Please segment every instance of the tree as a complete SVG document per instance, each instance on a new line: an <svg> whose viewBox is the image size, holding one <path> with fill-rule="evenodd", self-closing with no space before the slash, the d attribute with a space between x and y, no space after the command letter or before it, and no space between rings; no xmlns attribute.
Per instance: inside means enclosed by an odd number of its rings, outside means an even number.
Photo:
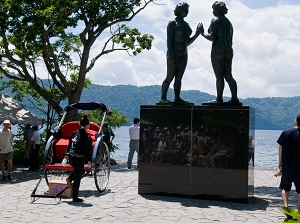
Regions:
<svg viewBox="0 0 300 223"><path fill-rule="evenodd" d="M105 122L113 129L115 129L125 124L128 124L129 122L128 118L125 117L121 115L119 111L113 108L111 110L111 114L106 116ZM95 123L100 124L103 117L101 113L103 111L95 110L89 112L89 120ZM80 116L82 116L87 112L80 112Z"/></svg>
<svg viewBox="0 0 300 223"><path fill-rule="evenodd" d="M128 118L125 117L121 115L119 111L113 108L111 110L111 114L106 116L105 119L105 123L110 127L108 128L112 131L121 126L125 124L128 124L129 122ZM88 113L89 120L100 125L103 117L102 112L103 111L97 110L93 110ZM115 151L119 149L118 144L113 144L112 148L110 148L110 152L114 153ZM86 112L79 112L80 116L82 117Z"/></svg>
<svg viewBox="0 0 300 223"><path fill-rule="evenodd" d="M37 92L33 90L28 82L24 83L20 81L11 80L9 81L3 81L1 84L0 91L6 89L4 88L9 88L14 95L14 99L20 102L22 102L23 106L30 110L29 107L36 109L43 114L43 118L41 118L43 123L42 125L46 124L45 129L46 133L49 133L53 128L58 118L58 116L54 109L47 103L45 101ZM47 85L51 87L46 89L51 97L59 103L65 99L65 97L62 93L55 89L55 88L49 79ZM48 139L49 134L46 134L46 139ZM24 131L24 127L21 127L21 130ZM24 104L24 98L26 98L26 102Z"/></svg>
<svg viewBox="0 0 300 223"><path fill-rule="evenodd" d="M95 0L91 1L83 0L3 0L0 9L0 72L10 79L19 82L27 82L31 88L45 100L59 114L62 110L59 100L49 93L50 89L66 97L68 104L79 102L85 83L87 73L91 71L98 60L105 55L117 51L125 51L130 55L136 55L145 49L151 49L153 36L148 34L141 34L137 28L130 28L125 24L131 20L151 3L155 3L154 0ZM102 49L91 59L93 47L98 38L103 42ZM44 68L53 85L46 85L41 78L40 67Z"/></svg>

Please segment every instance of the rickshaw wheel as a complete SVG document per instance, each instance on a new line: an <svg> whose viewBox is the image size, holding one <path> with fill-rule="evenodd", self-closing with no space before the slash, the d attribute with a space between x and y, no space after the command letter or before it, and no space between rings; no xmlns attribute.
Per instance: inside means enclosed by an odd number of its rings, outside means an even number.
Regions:
<svg viewBox="0 0 300 223"><path fill-rule="evenodd" d="M49 148L47 152L46 160L46 164L53 164L54 162L54 153L53 146L53 142L52 142L50 147Z"/></svg>
<svg viewBox="0 0 300 223"><path fill-rule="evenodd" d="M110 154L109 149L106 143L105 142L101 142L97 149L96 160L95 158L94 178L96 187L99 192L103 192L106 188L108 184L110 173Z"/></svg>

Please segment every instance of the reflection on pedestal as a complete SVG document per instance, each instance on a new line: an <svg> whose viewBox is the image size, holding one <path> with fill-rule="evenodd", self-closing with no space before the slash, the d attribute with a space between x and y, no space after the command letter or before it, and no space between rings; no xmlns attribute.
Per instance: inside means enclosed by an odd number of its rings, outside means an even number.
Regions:
<svg viewBox="0 0 300 223"><path fill-rule="evenodd" d="M139 194L151 194L194 198L203 199L246 202L254 195L253 168L248 168L248 154L249 136L254 137L254 109L244 106L203 106L187 107L165 106L141 106L141 133L139 160L139 186L138 190Z"/></svg>

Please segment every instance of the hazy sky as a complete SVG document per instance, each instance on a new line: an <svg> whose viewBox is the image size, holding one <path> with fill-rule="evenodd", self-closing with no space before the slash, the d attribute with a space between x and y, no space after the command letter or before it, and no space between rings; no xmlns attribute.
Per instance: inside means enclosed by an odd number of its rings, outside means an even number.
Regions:
<svg viewBox="0 0 300 223"><path fill-rule="evenodd" d="M234 26L234 37L233 42L234 54L232 70L233 76L238 82L238 98L261 97L280 97L299 96L300 76L300 0L279 1L271 0L228 0L224 1L229 9L227 16ZM108 85L130 84L139 86L152 85L161 85L166 75L166 27L169 21L174 19L173 10L180 0L161 0L159 5L152 4L130 23L128 25L139 28L144 33L148 33L156 36L151 50L143 52L136 57L131 57L123 52L116 52L108 55L99 60L95 67L88 75L95 84ZM194 89L216 95L215 79L210 60L211 42L200 36L189 48L189 59L187 68L183 77L182 90ZM212 18L212 5L215 0L187 0L190 7L189 15L185 19L190 25L194 34L197 24L202 22L206 32ZM230 92L226 83L224 95L230 96ZM101 41L97 44L101 47ZM173 82L169 85L173 88Z"/></svg>

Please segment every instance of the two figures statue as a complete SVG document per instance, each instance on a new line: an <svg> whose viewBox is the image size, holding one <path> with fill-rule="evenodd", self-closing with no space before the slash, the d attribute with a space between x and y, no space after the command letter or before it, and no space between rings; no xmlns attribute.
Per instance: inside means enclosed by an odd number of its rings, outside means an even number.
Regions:
<svg viewBox="0 0 300 223"><path fill-rule="evenodd" d="M201 22L199 23L196 29L195 35L191 37L192 31L188 23L183 20L189 14L189 5L186 3L179 3L174 10L175 20L169 21L167 28L167 74L165 79L162 84L161 100L155 104L166 105L172 103L167 98L167 92L170 84L174 78L174 91L175 97L174 104L181 104L188 105L193 103L181 99L180 95L182 78L186 68L188 59L187 47L194 42L197 37L201 34L203 37L212 42L211 57L211 62L216 78L217 98L209 103L223 103L223 92L225 84L224 80L228 83L231 93L231 100L227 103L240 104L237 95L237 85L232 75L231 69L232 65L233 51L232 46L233 28L231 23L225 15L228 10L225 3L216 1L212 6L214 18L212 20L207 34L204 33L204 28Z"/></svg>

